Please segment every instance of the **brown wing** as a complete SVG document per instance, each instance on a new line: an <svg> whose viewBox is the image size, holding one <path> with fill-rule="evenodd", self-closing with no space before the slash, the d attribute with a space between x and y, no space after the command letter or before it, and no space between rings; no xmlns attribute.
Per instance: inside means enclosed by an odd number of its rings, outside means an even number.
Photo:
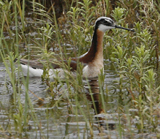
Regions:
<svg viewBox="0 0 160 139"><path fill-rule="evenodd" d="M31 66L31 67L36 69L36 68L40 69L44 69L42 68L44 67L42 63L37 60L30 60L24 59L20 59L20 63L24 65L27 65Z"/></svg>
<svg viewBox="0 0 160 139"><path fill-rule="evenodd" d="M68 64L68 61L66 60L61 61L63 60L61 60L57 62L53 63L55 62L48 61L48 62L41 60L42 61L38 60L34 60L20 59L20 64L27 65L32 66L30 67L37 69L35 68L42 69L43 69L45 65L50 65L53 69L60 68L64 68L65 66L69 66L71 71L77 70L77 62L73 60L71 60ZM15 62L18 60L16 59L13 61Z"/></svg>

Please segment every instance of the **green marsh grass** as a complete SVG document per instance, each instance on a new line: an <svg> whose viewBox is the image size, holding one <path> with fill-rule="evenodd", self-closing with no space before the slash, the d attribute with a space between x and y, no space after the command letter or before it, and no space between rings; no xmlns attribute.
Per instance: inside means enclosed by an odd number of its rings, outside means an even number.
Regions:
<svg viewBox="0 0 160 139"><path fill-rule="evenodd" d="M84 84L89 85L89 82L84 83L82 77L82 65L79 65L78 73L76 78L68 74L64 80L57 78L52 81L45 78L50 67L49 60L51 58L55 59L57 56L61 59L66 58L70 63L70 57L82 54L88 50L92 38L94 21L103 14L110 16L119 24L125 27L134 27L135 33L117 29L107 32L104 38L104 58L108 60L107 65L105 62L105 75L101 74L98 79L99 87L99 100L105 113L109 115L113 114L111 120L115 121L115 130L117 134L117 138L122 138L129 135L134 137L143 133L154 133L154 136L158 137L159 125L158 113L159 105L159 84L156 78L160 75L156 71L159 55L159 9L160 3L150 0L145 1L143 0L121 1L115 3L116 8L112 10L112 4L107 0L98 2L96 6L92 6L90 0L84 0L80 2L76 1L76 7L71 6L64 19L57 20L55 10L51 5L50 9L53 13L49 13L45 6L33 0L31 10L31 21L28 20L25 0L21 3L17 0L13 1L8 1L0 2L1 23L0 24L0 58L5 67L6 77L4 85L12 87L10 97L12 98L10 103L9 110L5 109L5 105L2 107L10 120L7 127L2 125L0 128L6 138L9 131L11 137L17 137L22 138L26 137L30 138L33 132L36 132L34 137L49 138L51 133L55 136L65 136L69 138L74 137L69 133L75 133L78 138L86 138L86 135L92 138L97 137L95 126L94 111L91 107L92 103L86 98ZM22 57L28 59L35 59L35 58L47 60L44 76L42 78L41 84L45 86L43 95L37 94L35 90L30 90L31 82L30 78L21 76L21 69L18 65L19 61L16 66L13 59ZM106 84L105 79L106 72L111 72L107 74L114 74L115 79L112 79L111 83ZM66 68L71 69L67 64L54 60ZM89 94L94 102L91 89L89 87ZM112 138L112 131L109 131L107 136ZM65 134L59 126L64 124L63 129ZM79 125L81 121L85 123L84 126ZM105 123L109 122L110 118L106 118ZM74 130L70 126L75 123ZM5 38L8 36L11 38L9 41ZM41 106L37 104L36 101L41 102ZM34 100L31 96L31 91L34 96ZM104 7L102 11L101 4ZM107 127L111 126L107 123Z"/></svg>

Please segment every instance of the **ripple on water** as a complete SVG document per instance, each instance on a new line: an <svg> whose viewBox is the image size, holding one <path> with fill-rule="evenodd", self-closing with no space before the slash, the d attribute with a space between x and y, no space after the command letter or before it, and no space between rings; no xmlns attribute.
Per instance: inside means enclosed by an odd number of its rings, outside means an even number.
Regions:
<svg viewBox="0 0 160 139"><path fill-rule="evenodd" d="M48 95L46 91L46 87L47 87L41 80L41 78L30 78L29 81L29 90L28 94L30 98L33 103L34 104L36 104L36 100L39 98L44 98L44 103L47 105L37 106L39 105L35 105L34 106L33 110L28 111L30 112L34 111L37 115L38 121L42 122L41 123L41 132L36 130L39 130L39 127L36 127L34 121L29 121L29 131L27 132L30 138L41 137L41 136L45 137L49 136L51 138L60 138L64 137L69 138L78 138L76 137L85 138L83 137L88 138L90 133L88 133L89 131L89 126L86 127L86 121L84 120L84 116L80 114L69 113L69 109L71 104L67 102L63 102L57 106L53 105L49 106L46 104L49 104L51 100L46 101L46 98L48 98ZM4 84L5 84L6 72L5 68L3 64L0 64L0 93L4 93L0 97L1 104L3 105L3 108L9 107L13 107L11 105L10 99L11 95L2 91L4 89L5 91ZM107 69L105 72L105 83L108 88L112 88L112 81L114 80L118 80L118 79L115 74L111 72ZM91 122L92 121L96 121L95 120L93 109L90 109L90 111L87 111L87 106L84 104L79 106L84 109L86 114L88 113L88 115L92 116ZM22 91L20 95L22 104L25 104L25 87L23 84L21 87ZM110 131L110 133L106 130L104 130L105 134L103 137L108 137L108 134L113 133L112 138L117 138L118 134L116 131ZM102 134L100 135L96 127L96 125L93 130L94 137L98 139L99 138L101 138ZM7 121L7 112L9 111L5 111L1 113L0 114L1 119L6 119ZM65 85L58 91L62 93L59 95L64 95L64 91L68 89L66 85ZM112 124L117 124L116 120L113 117L115 116L108 115L112 117L111 118L108 122ZM47 112L48 111L53 111L53 115L50 117L48 117ZM74 102L72 105L72 110L76 109L77 107ZM12 87L9 87L10 91L12 92ZM66 99L68 98L68 94L66 92ZM58 93L55 87L53 90ZM3 123L0 119L0 123L6 124L8 123ZM116 101L112 104L115 105ZM77 117L79 121L77 123ZM74 100L71 101L75 102ZM101 116L103 115L98 115Z"/></svg>

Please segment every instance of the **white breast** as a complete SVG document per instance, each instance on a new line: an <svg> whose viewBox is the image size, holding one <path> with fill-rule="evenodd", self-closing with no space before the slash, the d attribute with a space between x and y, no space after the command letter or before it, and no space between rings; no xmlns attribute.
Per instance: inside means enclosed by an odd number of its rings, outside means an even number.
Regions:
<svg viewBox="0 0 160 139"><path fill-rule="evenodd" d="M91 78L96 77L101 73L101 69L103 72L104 68L103 70L104 67L103 64L96 64L92 63L87 65L83 68L83 76L87 78Z"/></svg>

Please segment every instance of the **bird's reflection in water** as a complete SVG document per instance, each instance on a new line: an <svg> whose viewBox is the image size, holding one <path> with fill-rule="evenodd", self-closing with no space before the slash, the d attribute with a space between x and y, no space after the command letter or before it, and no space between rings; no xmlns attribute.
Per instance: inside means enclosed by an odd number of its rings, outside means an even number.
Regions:
<svg viewBox="0 0 160 139"><path fill-rule="evenodd" d="M95 78L89 78L88 82L89 83L85 85L85 89L87 90L86 92L86 96L88 100L92 103L92 106L90 106L94 109L95 113L95 114L99 114L104 112L104 111L101 104L100 99L100 92L99 88L98 77L93 77ZM96 118L96 119L100 125L101 127L103 124L103 120L105 120L101 117L100 117Z"/></svg>

